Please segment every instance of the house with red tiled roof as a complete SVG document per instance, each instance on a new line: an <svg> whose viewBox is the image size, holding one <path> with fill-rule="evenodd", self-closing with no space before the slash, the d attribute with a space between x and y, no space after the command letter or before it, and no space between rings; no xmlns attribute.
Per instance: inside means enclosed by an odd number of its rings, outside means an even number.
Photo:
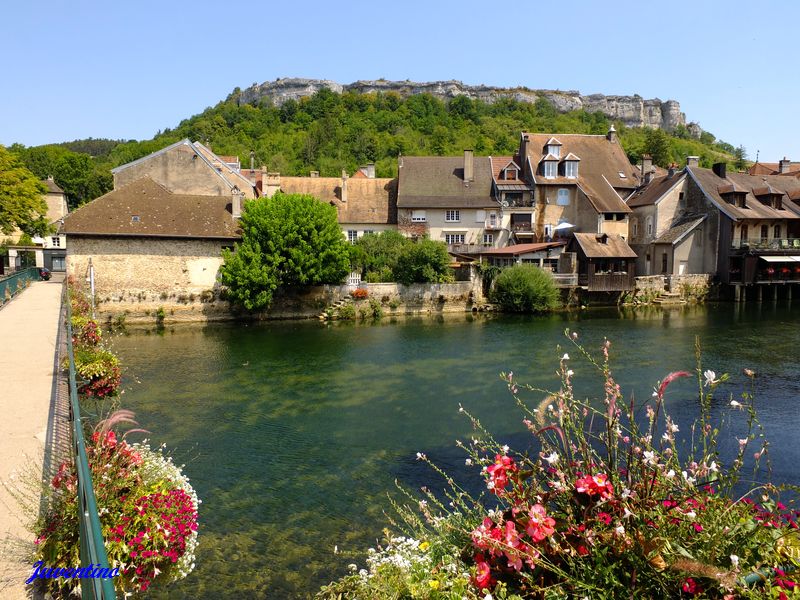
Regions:
<svg viewBox="0 0 800 600"><path fill-rule="evenodd" d="M785 175L800 176L800 162L793 162L785 157L777 163L769 163L756 161L748 170L748 175Z"/></svg>

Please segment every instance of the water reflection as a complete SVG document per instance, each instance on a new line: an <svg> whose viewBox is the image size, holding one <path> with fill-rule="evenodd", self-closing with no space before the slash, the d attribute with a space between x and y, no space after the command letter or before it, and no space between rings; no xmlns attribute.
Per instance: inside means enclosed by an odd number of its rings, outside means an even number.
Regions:
<svg viewBox="0 0 800 600"><path fill-rule="evenodd" d="M125 401L156 443L167 442L186 468L204 501L198 569L188 580L163 593L162 597L303 597L343 571L350 554L373 544L385 524L386 495L397 479L412 488L443 485L430 470L413 459L422 450L473 487L478 480L452 442L470 436L469 424L457 412L459 403L478 416L500 441L520 449L531 442L498 374L512 369L521 380L546 389L556 387L557 345L565 346L564 329L576 330L587 347L599 348L606 336L613 341L612 354L624 392L642 399L649 397L655 382L671 370L693 369L695 336L702 338L705 365L719 373L730 371L734 376L712 408L717 416L730 414L728 393L739 394L742 366L756 369L759 413L772 446L776 478L795 481L800 450L792 441L800 422L796 404L800 381L795 352L800 342L794 307L772 303L641 309L591 309L542 317L486 315L438 315L434 318L386 319L374 325L315 322L175 327L161 336L133 333L114 342L127 368ZM696 382L684 380L670 387L666 406L685 432L698 409ZM575 359L576 393L596 397L601 391L599 374ZM721 441L730 448L740 428ZM538 405L542 394L529 394L527 402ZM345 554L334 557L334 545Z"/></svg>

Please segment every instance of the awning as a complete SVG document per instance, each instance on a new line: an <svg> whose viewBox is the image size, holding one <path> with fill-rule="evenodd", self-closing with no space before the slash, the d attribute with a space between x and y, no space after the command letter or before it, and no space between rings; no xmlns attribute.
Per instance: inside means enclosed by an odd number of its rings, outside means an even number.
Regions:
<svg viewBox="0 0 800 600"><path fill-rule="evenodd" d="M560 230L569 229L574 227L575 226L567 222L563 222L554 227L554 230Z"/></svg>
<svg viewBox="0 0 800 600"><path fill-rule="evenodd" d="M760 256L759 258L767 262L800 262L800 256Z"/></svg>

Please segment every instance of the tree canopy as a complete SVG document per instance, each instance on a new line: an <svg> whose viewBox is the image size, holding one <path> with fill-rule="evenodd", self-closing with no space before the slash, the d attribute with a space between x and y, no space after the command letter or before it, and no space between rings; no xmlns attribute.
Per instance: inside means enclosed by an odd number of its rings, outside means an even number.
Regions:
<svg viewBox="0 0 800 600"><path fill-rule="evenodd" d="M497 277L492 294L493 301L499 304L505 312L546 312L557 307L560 299L560 294L550 273L530 264L520 264L503 269Z"/></svg>
<svg viewBox="0 0 800 600"><path fill-rule="evenodd" d="M260 198L246 202L241 218L242 242L237 244L234 251L224 250L220 281L228 288L230 299L235 303L249 310L263 310L270 306L275 292L279 286L340 284L349 272L349 247L339 227L335 208L309 195L277 193L273 198Z"/></svg>
<svg viewBox="0 0 800 600"><path fill-rule="evenodd" d="M0 145L0 233L10 235L18 228L28 235L42 235L47 232L48 224L45 217L48 208L43 196L47 190L31 171L27 169L17 157L4 147Z"/></svg>

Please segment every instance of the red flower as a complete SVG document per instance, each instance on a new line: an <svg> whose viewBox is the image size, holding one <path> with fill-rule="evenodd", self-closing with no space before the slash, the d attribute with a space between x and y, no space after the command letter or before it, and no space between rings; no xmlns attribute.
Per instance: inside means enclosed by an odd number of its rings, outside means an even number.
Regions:
<svg viewBox="0 0 800 600"><path fill-rule="evenodd" d="M508 473L515 473L518 469L513 459L509 456L497 454L494 463L486 468L491 480L491 486L492 492L501 496L509 482Z"/></svg>
<svg viewBox="0 0 800 600"><path fill-rule="evenodd" d="M611 515L605 512L600 512L597 516L597 520L605 525L610 525L612 521Z"/></svg>
<svg viewBox="0 0 800 600"><path fill-rule="evenodd" d="M554 533L555 529L555 520L551 517L547 516L545 508L539 504L535 504L530 510L528 514L529 520L526 531L531 538L537 543L542 541Z"/></svg>
<svg viewBox="0 0 800 600"><path fill-rule="evenodd" d="M684 582L682 586L683 592L693 595L699 594L703 589L695 582L693 578L687 578Z"/></svg>
<svg viewBox="0 0 800 600"><path fill-rule="evenodd" d="M478 588L482 590L491 587L495 582L493 578L492 578L490 565L484 561L482 555L476 555L475 559L476 561L476 572L474 580Z"/></svg>
<svg viewBox="0 0 800 600"><path fill-rule="evenodd" d="M575 481L575 488L578 493L583 493L590 497L596 495L603 499L610 498L613 494L613 486L608 480L608 476L604 474L599 474L594 476L588 475Z"/></svg>

